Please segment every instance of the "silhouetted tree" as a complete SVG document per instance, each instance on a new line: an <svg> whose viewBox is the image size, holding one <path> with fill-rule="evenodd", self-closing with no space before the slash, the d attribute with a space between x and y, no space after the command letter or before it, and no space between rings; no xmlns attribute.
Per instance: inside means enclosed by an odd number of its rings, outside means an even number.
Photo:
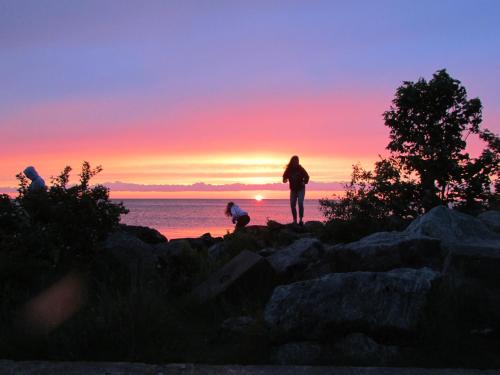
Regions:
<svg viewBox="0 0 500 375"><path fill-rule="evenodd" d="M440 204L451 204L455 207L468 212L476 212L499 203L499 184L500 138L486 129L479 129L482 118L482 105L478 98L468 100L466 90L459 81L451 78L445 70L438 70L429 82L422 78L415 82L405 81L397 90L390 109L383 114L385 124L390 130L390 141L387 147L392 156L376 163L374 172L362 170L358 165L354 166L351 184L346 186L346 195L333 200L321 200L320 204L327 219L352 220L358 218L369 220L379 220L384 217L394 216L403 219L409 219ZM474 133L487 144L479 157L473 158L466 152L467 138Z"/></svg>
<svg viewBox="0 0 500 375"><path fill-rule="evenodd" d="M334 196L334 199L320 199L320 208L324 215L330 222L329 228L331 232L336 232L335 239L343 241L352 241L375 231L402 229L408 221L415 217L419 212L419 207L416 203L418 187L413 178L404 171L397 158L380 159L375 165L374 171L367 171L358 164L354 165L350 183L345 186L345 196Z"/></svg>
<svg viewBox="0 0 500 375"><path fill-rule="evenodd" d="M468 156L464 152L468 135L480 133L479 125L482 120L482 105L478 98L468 100L466 90L459 81L451 78L445 70L440 70L434 74L432 79L428 82L422 78L415 82L405 82L398 88L390 110L384 113L385 124L390 128L390 141L387 147L407 171L416 173L418 177L418 183L422 196L422 206L426 210L448 201L448 189L450 184L461 172L461 165Z"/></svg>
<svg viewBox="0 0 500 375"><path fill-rule="evenodd" d="M476 213L488 208L499 208L500 198L500 138L488 130L484 130L479 133L480 138L486 142L487 146L478 158L470 158L468 154L463 158L451 184L449 190L449 199L455 204L458 209L471 213Z"/></svg>

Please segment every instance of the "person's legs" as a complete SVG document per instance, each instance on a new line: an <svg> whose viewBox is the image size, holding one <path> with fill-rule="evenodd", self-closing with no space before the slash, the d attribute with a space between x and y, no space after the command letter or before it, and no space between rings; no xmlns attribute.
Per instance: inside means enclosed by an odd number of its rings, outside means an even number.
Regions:
<svg viewBox="0 0 500 375"><path fill-rule="evenodd" d="M297 192L298 197L299 213L299 223L301 224L303 223L304 209L304 208L305 189L305 188Z"/></svg>
<svg viewBox="0 0 500 375"><path fill-rule="evenodd" d="M296 205L298 197L298 195L296 191L290 190L290 204L293 217L293 221L296 225L297 221L297 216Z"/></svg>
<svg viewBox="0 0 500 375"><path fill-rule="evenodd" d="M236 225L235 230L238 230L244 228L250 221L250 217L247 215L243 215L245 216L240 216L237 220L237 221Z"/></svg>

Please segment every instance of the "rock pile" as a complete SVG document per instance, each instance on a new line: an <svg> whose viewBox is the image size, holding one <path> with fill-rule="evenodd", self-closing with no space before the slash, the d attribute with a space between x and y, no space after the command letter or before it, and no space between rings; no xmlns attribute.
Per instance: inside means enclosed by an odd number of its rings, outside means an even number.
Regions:
<svg viewBox="0 0 500 375"><path fill-rule="evenodd" d="M442 207L437 207L410 223L405 231L375 233L354 242L339 244L322 242L322 233L327 229L321 222L310 222L301 227L270 222L268 226L250 226L244 231L215 239L208 234L196 239L157 241L157 236L145 236L154 239L148 244L132 236L132 230L112 235L103 246L121 264L135 264L129 271L135 279L162 267L173 273L175 267L191 262L206 262L210 269L206 277L195 286L193 279L186 289L202 303L231 300L236 289L244 290L243 299L258 296L261 306L252 316L242 315L240 310L224 321L220 328L225 332L237 322L239 327L258 327L259 337L266 336L271 349L263 362L292 365L331 364L354 365L432 365L440 362L434 357L453 358L470 363L486 361L500 367L500 360L491 355L500 350L500 212L485 212L477 218ZM238 302L245 305L240 292Z"/></svg>

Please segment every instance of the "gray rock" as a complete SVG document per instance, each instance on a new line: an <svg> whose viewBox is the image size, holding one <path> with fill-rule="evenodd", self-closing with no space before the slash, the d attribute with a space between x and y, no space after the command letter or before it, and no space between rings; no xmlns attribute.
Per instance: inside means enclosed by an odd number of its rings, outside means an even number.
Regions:
<svg viewBox="0 0 500 375"><path fill-rule="evenodd" d="M469 215L445 208L441 206L433 209L410 224L406 231L408 233L421 234L440 239L443 248L447 253L443 269L444 274L450 275L454 278L472 277L485 280L487 284L492 282L498 284L500 278L498 270L500 266L500 235L490 230L488 226L481 220Z"/></svg>
<svg viewBox="0 0 500 375"><path fill-rule="evenodd" d="M244 250L221 268L208 277L208 279L193 290L192 296L201 303L220 297L224 297L229 300L236 301L253 297L258 297L263 296L268 297L275 283L274 279L275 275L273 270L266 259L252 252Z"/></svg>
<svg viewBox="0 0 500 375"><path fill-rule="evenodd" d="M316 233L321 233L321 232L324 228L324 224L320 221L306 221L308 222L304 223L304 229L309 232Z"/></svg>
<svg viewBox="0 0 500 375"><path fill-rule="evenodd" d="M335 342L333 349L335 357L335 363L340 363L352 365L362 365L379 366L391 364L397 359L400 353L399 347L380 344L367 335L360 333L352 333Z"/></svg>
<svg viewBox="0 0 500 375"><path fill-rule="evenodd" d="M415 268L420 268L426 266L436 269L441 269L442 259L440 244L440 240L423 235L401 232L379 232L365 237L358 241L335 246L328 250L328 258L334 263L336 270L341 272L362 270L363 271L384 271L396 268L408 267Z"/></svg>
<svg viewBox="0 0 500 375"><path fill-rule="evenodd" d="M227 250L225 245L224 242L218 242L209 247L207 253L208 251L208 257L209 261L213 262L217 262L223 260L228 254L227 255Z"/></svg>
<svg viewBox="0 0 500 375"><path fill-rule="evenodd" d="M290 342L273 349L271 353L271 363L278 365L317 365L321 364L321 360L323 348L317 343L304 341L306 342Z"/></svg>
<svg viewBox="0 0 500 375"><path fill-rule="evenodd" d="M440 206L434 208L426 214L414 220L406 230L407 233L421 234L440 239L443 247L448 253L444 263L444 273L453 273L457 275L477 277L483 279L496 281L500 279L498 271L500 264L500 235L490 230L481 219Z"/></svg>
<svg viewBox="0 0 500 375"><path fill-rule="evenodd" d="M327 275L321 278L280 286L275 289L265 309L265 320L275 338L288 338L312 340L322 339L333 333L344 332L360 332L387 337L413 338L426 308L431 291L440 278L440 274L428 268L421 269L398 269L387 272L358 272Z"/></svg>
<svg viewBox="0 0 500 375"><path fill-rule="evenodd" d="M487 242L485 245L480 242L477 244L453 244L444 265L443 273L453 273L457 275L476 278L492 283L491 286L500 285L500 241L497 246Z"/></svg>
<svg viewBox="0 0 500 375"><path fill-rule="evenodd" d="M323 365L327 364L369 366L380 366L395 363L400 357L400 347L380 344L370 337L361 333L353 333L338 339L332 344L328 344L311 341L290 342L274 348L271 352L271 363L279 365Z"/></svg>
<svg viewBox="0 0 500 375"><path fill-rule="evenodd" d="M286 225L273 220L268 220L267 223L267 228L269 228L271 230L280 230L287 226Z"/></svg>
<svg viewBox="0 0 500 375"><path fill-rule="evenodd" d="M273 254L276 253L277 249L273 247L267 247L263 249L258 251L258 254L264 257L268 257Z"/></svg>
<svg viewBox="0 0 500 375"><path fill-rule="evenodd" d="M310 263L307 267L302 273L299 280L304 280L315 279L337 271L334 264L328 260L323 259Z"/></svg>
<svg viewBox="0 0 500 375"><path fill-rule="evenodd" d="M279 231L275 236L276 242L281 246L287 246L293 243L299 239L300 239L300 235L301 234L289 227L285 227L285 228Z"/></svg>
<svg viewBox="0 0 500 375"><path fill-rule="evenodd" d="M114 269L119 269L127 275L130 280L132 286L137 286L142 285L157 276L158 258L159 252L157 247L148 244L142 241L132 234L124 232L114 232L107 236L106 240L101 243L100 248L102 256L98 257L101 266L109 266L114 263Z"/></svg>
<svg viewBox="0 0 500 375"><path fill-rule="evenodd" d="M189 240L172 241L165 245L156 245L156 250L161 250L161 254L158 258L158 268L164 282L164 291L176 295L181 295L191 291L198 281L197 276L203 268L206 261L206 254L203 250L195 249L191 246Z"/></svg>
<svg viewBox="0 0 500 375"><path fill-rule="evenodd" d="M318 239L310 238L303 238L296 241L288 247L278 250L267 258L274 269L279 276L287 279L295 277L307 268L308 264L320 258L324 251L322 243Z"/></svg>
<svg viewBox="0 0 500 375"><path fill-rule="evenodd" d="M442 206L438 206L413 221L406 229L405 233L417 235L422 235L440 239L443 246L448 249L456 244L476 244L480 243L484 246L495 246L500 247L500 235L493 232L479 219L469 215Z"/></svg>
<svg viewBox="0 0 500 375"><path fill-rule="evenodd" d="M202 251L207 249L213 245L222 241L222 237L212 237L210 233L206 233L201 236L196 238L184 238L174 239L169 242L171 243L180 242L185 241L183 242L188 242L190 246L198 251Z"/></svg>
<svg viewBox="0 0 500 375"><path fill-rule="evenodd" d="M241 335L264 335L265 331L255 318L248 316L240 316L236 317L232 317L227 319L222 323L221 328L222 331L230 334Z"/></svg>
<svg viewBox="0 0 500 375"><path fill-rule="evenodd" d="M487 211L478 215L478 219L482 221L489 229L497 233L498 234L500 234L500 211L494 210L490 211Z"/></svg>
<svg viewBox="0 0 500 375"><path fill-rule="evenodd" d="M137 226L121 224L120 226L120 230L134 235L141 240L146 243L150 244L154 244L168 242L167 238L155 229L147 227L141 226Z"/></svg>

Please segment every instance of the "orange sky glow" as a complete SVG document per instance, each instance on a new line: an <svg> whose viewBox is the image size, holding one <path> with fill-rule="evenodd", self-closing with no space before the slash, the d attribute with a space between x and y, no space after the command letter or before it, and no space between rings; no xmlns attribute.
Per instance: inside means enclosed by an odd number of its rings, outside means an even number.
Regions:
<svg viewBox="0 0 500 375"><path fill-rule="evenodd" d="M153 0L144 2L116 1L3 1L0 10L0 192L13 193L17 184L15 175L32 164L47 182L69 164L76 176L83 160L104 168L92 182L108 184L113 198L255 198L287 198L289 189L280 181L286 163L296 154L311 177L305 198L319 198L338 190L350 177L353 163L371 170L375 161L387 155L389 129L384 126L382 114L389 109L397 89L404 81L430 80L435 72L444 68L467 88L468 98L479 97L484 105L482 126L496 133L500 131L499 57L498 36L500 32L499 1L392 1L390 5L372 1L356 2L320 1L311 6L310 2L223 2L176 2ZM481 148L473 140L470 154L477 154Z"/></svg>
<svg viewBox="0 0 500 375"><path fill-rule="evenodd" d="M202 182L215 185L238 183L251 185L281 182L283 170L291 155L297 154L315 182L348 181L353 163L360 162L368 167L377 159L377 154L384 151L384 145L387 135L380 116L387 105L387 99L379 100L376 95L363 101L356 97L326 95L313 97L269 98L245 98L239 101L229 100L215 105L185 104L182 109L150 111L140 107L126 119L115 122L103 115L105 105L96 102L72 103L52 103L10 115L7 131L10 143L0 151L4 163L0 167L0 186L15 186L14 175L28 165L35 165L43 177L54 176L67 164L75 168L74 175L83 160L87 160L93 165L103 165L104 171L94 179L94 183L121 182L140 184L167 184L186 185ZM233 196L239 198L251 198L259 194L266 198L283 198L287 196L286 184L281 191L246 191L230 192L202 191L150 192L112 191L112 196L118 198L181 198L211 198ZM129 108L126 99L108 104L117 108ZM310 191L308 198L324 197L329 191Z"/></svg>

